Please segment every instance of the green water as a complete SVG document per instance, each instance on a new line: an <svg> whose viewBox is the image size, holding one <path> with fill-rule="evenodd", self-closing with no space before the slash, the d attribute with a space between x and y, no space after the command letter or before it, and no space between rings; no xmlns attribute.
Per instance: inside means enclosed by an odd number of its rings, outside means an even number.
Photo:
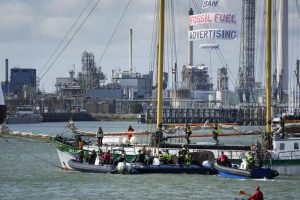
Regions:
<svg viewBox="0 0 300 200"><path fill-rule="evenodd" d="M59 166L59 160L54 146L45 141L41 140L10 138L0 138L0 200L21 199L31 199L35 200L48 199L118 199L234 199L234 197L244 197L239 195L239 191L243 190L247 193L251 193L257 184L261 187L266 199L300 199L299 184L300 186L300 176L280 176L272 180L239 180L207 175L167 174L133 175L96 174L75 172L62 170L54 165ZM42 124L24 125L13 125L9 126L12 130L16 131L38 133L43 133L51 135L55 135L63 132L65 123L40 123ZM126 130L129 122L101 122L102 129L110 131ZM246 136L248 137L224 138L220 138L226 143L251 143L256 140L257 136ZM100 122L82 122L77 125L84 130L95 130ZM135 123L131 123L137 131L144 129L146 125L142 125ZM198 139L192 138L192 140L204 140L211 141L211 138L203 139Z"/></svg>

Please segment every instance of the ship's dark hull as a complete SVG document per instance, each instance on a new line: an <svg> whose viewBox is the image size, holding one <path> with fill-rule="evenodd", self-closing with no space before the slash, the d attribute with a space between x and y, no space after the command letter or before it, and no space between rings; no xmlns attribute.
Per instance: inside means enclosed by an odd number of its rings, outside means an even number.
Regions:
<svg viewBox="0 0 300 200"><path fill-rule="evenodd" d="M43 122L67 122L71 119L74 121L100 121L98 120L89 114L87 113L82 112L74 113L66 112L64 113L42 113L43 118Z"/></svg>
<svg viewBox="0 0 300 200"><path fill-rule="evenodd" d="M0 124L1 124L5 121L7 110L7 109L6 105L0 105Z"/></svg>

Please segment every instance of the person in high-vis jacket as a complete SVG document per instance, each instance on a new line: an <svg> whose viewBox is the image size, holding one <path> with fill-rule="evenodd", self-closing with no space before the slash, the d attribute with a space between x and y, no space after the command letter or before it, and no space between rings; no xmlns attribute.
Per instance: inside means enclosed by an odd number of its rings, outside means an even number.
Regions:
<svg viewBox="0 0 300 200"><path fill-rule="evenodd" d="M190 139L189 139L192 133L192 130L190 126L188 125L186 125L186 130L185 128L186 136L185 137L187 141L187 144L190 144L191 140L190 142Z"/></svg>
<svg viewBox="0 0 300 200"><path fill-rule="evenodd" d="M216 123L213 131L213 138L216 142L216 145L220 144L219 143L218 136L221 131L221 130L220 126Z"/></svg>
<svg viewBox="0 0 300 200"><path fill-rule="evenodd" d="M186 166L191 165L192 157L189 151L188 150L184 156L184 165L188 165Z"/></svg>

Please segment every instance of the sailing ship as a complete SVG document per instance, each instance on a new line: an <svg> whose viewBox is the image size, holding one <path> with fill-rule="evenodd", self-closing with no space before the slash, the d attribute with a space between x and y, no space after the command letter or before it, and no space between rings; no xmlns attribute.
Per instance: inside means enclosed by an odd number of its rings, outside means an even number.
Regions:
<svg viewBox="0 0 300 200"><path fill-rule="evenodd" d="M300 139L296 134L288 132L281 127L271 131L271 124L267 122L266 133L261 133L264 137L264 142L267 147L258 153L264 161L263 165L268 166L270 163L265 160L270 160L272 164L271 168L282 174L300 174L300 152L299 147ZM183 143L169 143L162 140L168 138L158 133L162 132L160 125L162 121L162 88L162 68L163 60L162 56L163 42L163 30L161 27L160 37L159 54L160 56L158 61L159 65L158 69L158 73L157 117L156 123L157 132L146 132L142 133L154 139L150 144L137 144L133 141L137 138L133 136L131 145L121 139L118 140L118 142L114 141L107 142L108 146L105 149L112 148L119 149L126 153L126 158L129 162L133 160L134 156L138 154L138 150L146 146L146 148L150 148L153 153L157 153L166 149L173 150L175 155L182 147ZM196 152L202 150L212 152L217 158L222 150L228 155L232 163L241 163L242 159L250 152L256 152L252 145L225 145L205 144L198 143L184 145L192 152ZM270 1L267 1L267 31L266 63L267 71L266 82L267 86L266 93L267 110L266 121L271 122L271 93L270 84L271 54L271 5ZM71 169L73 168L67 162L78 158L78 148L74 145L74 141L68 146L64 143L56 140L59 157L63 167ZM85 149L91 149L91 147L86 146ZM114 148L113 145L120 145Z"/></svg>
<svg viewBox="0 0 300 200"><path fill-rule="evenodd" d="M78 143L74 140L69 140L59 136L54 139L57 146L57 151L63 168L81 171L103 172L110 167L111 172L143 173L190 173L211 174L215 174L218 172L209 165L204 166L201 162L198 164L190 164L186 165L178 164L157 164L151 163L147 165L140 163L131 163L142 148L147 148L153 155L158 157L161 149L160 146L160 142L162 142L163 134L161 127L162 117L163 75L163 60L164 38L164 16L165 2L164 0L160 0L159 13L160 24L159 31L158 69L157 76L158 85L157 88L157 118L156 123L157 131L151 132L152 138L151 145L140 145L115 147L114 149L111 144L110 147L112 154L113 160L118 160L117 166L108 165L105 169L93 166L94 162L89 165L77 161L80 160L80 155L85 154L90 154L90 144L78 149ZM90 134L79 130L71 124L69 124L70 129L77 133L76 135L80 137L84 135L88 135ZM94 150L101 151L108 151L108 147L103 147L94 146ZM173 154L178 152L178 149L167 148L169 150L174 151ZM121 154L115 154L115 152L120 150ZM202 153L207 156L206 152ZM201 154L201 151L197 155Z"/></svg>

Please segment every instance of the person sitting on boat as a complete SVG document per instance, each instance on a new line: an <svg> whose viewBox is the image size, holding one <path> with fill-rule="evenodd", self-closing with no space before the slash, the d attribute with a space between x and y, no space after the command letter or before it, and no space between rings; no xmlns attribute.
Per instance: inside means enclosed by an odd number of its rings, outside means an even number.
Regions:
<svg viewBox="0 0 300 200"><path fill-rule="evenodd" d="M192 133L192 130L190 126L186 124L185 133L186 133L185 137L187 141L187 144L190 144L191 140L190 142L190 139L189 139Z"/></svg>
<svg viewBox="0 0 300 200"><path fill-rule="evenodd" d="M217 146L219 142L218 137L218 136L221 131L221 129L219 125L217 124L219 123L216 123L213 131L213 138L216 142L216 144Z"/></svg>
<svg viewBox="0 0 300 200"><path fill-rule="evenodd" d="M184 163L184 158L183 151L181 150L178 151L177 160L179 165L183 165Z"/></svg>
<svg viewBox="0 0 300 200"><path fill-rule="evenodd" d="M223 151L222 151L220 156L218 157L217 162L219 164L225 166L231 167L231 164L228 158L224 153Z"/></svg>
<svg viewBox="0 0 300 200"><path fill-rule="evenodd" d="M172 160L171 159L172 157L168 150L166 150L165 154L163 156L163 163L166 164L171 164L172 162L171 163Z"/></svg>
<svg viewBox="0 0 300 200"><path fill-rule="evenodd" d="M248 170L252 170L254 166L254 157L252 153L250 151L249 154L246 158L246 159L248 163L246 169Z"/></svg>
<svg viewBox="0 0 300 200"><path fill-rule="evenodd" d="M148 149L145 154L145 163L146 165L150 165L153 161L153 157L151 155L151 149Z"/></svg>
<svg viewBox="0 0 300 200"><path fill-rule="evenodd" d="M132 133L133 131L134 133L134 130L132 126L130 124L127 131L128 132L127 137L127 138L129 142L132 136L133 136Z"/></svg>
<svg viewBox="0 0 300 200"><path fill-rule="evenodd" d="M82 150L83 148L84 142L82 138L80 138L78 145L79 150Z"/></svg>
<svg viewBox="0 0 300 200"><path fill-rule="evenodd" d="M98 131L97 129L96 135L99 149L102 145L103 137L103 131L101 127L99 126Z"/></svg>
<svg viewBox="0 0 300 200"><path fill-rule="evenodd" d="M145 155L141 149L139 149L138 152L138 154L135 160L135 162L144 163L145 159Z"/></svg>
<svg viewBox="0 0 300 200"><path fill-rule="evenodd" d="M184 165L187 165L185 166L191 165L192 157L191 153L188 151L187 151L184 156Z"/></svg>
<svg viewBox="0 0 300 200"><path fill-rule="evenodd" d="M255 148L255 161L257 164L257 165L261 167L262 166L261 151L261 143L257 140Z"/></svg>
<svg viewBox="0 0 300 200"><path fill-rule="evenodd" d="M125 156L125 155L123 152L114 163L115 167L116 165L117 167L118 163L126 161Z"/></svg>
<svg viewBox="0 0 300 200"><path fill-rule="evenodd" d="M251 196L247 199L250 200L263 200L264 198L263 199L263 194L260 190L259 186L256 186L256 191L250 195Z"/></svg>
<svg viewBox="0 0 300 200"><path fill-rule="evenodd" d="M102 155L102 156L104 164L108 164L106 165L110 164L111 157L110 150L109 150Z"/></svg>
<svg viewBox="0 0 300 200"><path fill-rule="evenodd" d="M96 159L97 155L95 150L93 150L88 163L90 164L94 164Z"/></svg>

